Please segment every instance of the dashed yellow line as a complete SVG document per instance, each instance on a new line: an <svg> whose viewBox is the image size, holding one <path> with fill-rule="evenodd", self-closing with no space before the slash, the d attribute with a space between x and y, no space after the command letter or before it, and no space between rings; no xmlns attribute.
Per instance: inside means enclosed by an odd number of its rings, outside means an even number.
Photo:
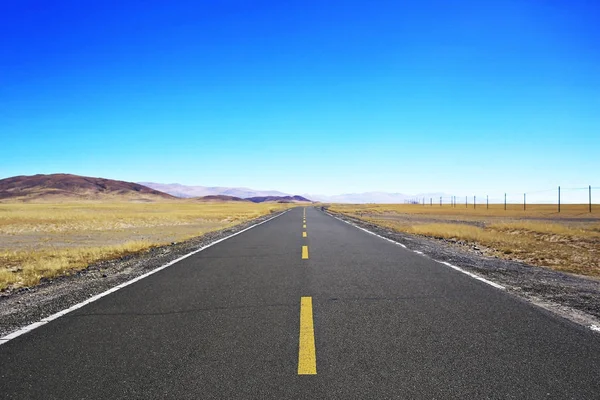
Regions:
<svg viewBox="0 0 600 400"><path fill-rule="evenodd" d="M306 224L303 224L303 228L306 228Z"/></svg>
<svg viewBox="0 0 600 400"><path fill-rule="evenodd" d="M305 238L307 237L307 233L305 230L302 234L302 237Z"/></svg>
<svg viewBox="0 0 600 400"><path fill-rule="evenodd" d="M316 375L316 354L313 319L312 301L312 297L301 297L300 320L299 348L298 365L298 375Z"/></svg>
<svg viewBox="0 0 600 400"><path fill-rule="evenodd" d="M307 259L309 258L308 253L308 246L304 245L306 246L302 246L302 259Z"/></svg>

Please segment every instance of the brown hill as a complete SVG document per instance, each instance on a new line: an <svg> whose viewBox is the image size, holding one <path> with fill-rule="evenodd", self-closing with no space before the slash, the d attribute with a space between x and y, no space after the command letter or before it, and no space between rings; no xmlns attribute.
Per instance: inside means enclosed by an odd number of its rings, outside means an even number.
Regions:
<svg viewBox="0 0 600 400"><path fill-rule="evenodd" d="M195 199L199 201L205 201L209 202L211 201L215 202L234 201L244 202L248 201L248 200L233 196L221 195L210 195L206 196L195 198Z"/></svg>
<svg viewBox="0 0 600 400"><path fill-rule="evenodd" d="M74 201L79 200L116 200L139 201L150 201L176 199L172 196L136 183L100 178L87 177L69 174L55 174L43 175L39 174L31 176L17 176L0 180L0 201L43 201L66 200Z"/></svg>
<svg viewBox="0 0 600 400"><path fill-rule="evenodd" d="M303 202L311 202L311 200L301 196L296 195L294 196L270 196L250 197L245 199L255 203L270 202L286 203Z"/></svg>

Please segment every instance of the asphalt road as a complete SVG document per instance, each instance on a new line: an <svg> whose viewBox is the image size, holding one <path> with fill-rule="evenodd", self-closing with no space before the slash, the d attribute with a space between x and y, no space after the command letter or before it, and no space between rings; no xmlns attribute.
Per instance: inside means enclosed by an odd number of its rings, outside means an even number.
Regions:
<svg viewBox="0 0 600 400"><path fill-rule="evenodd" d="M303 225L303 208L297 208L273 220L220 243L0 346L0 399L234 399L238 398L283 399L447 399L452 398L493 399L600 399L600 335L541 310L487 284L337 220L313 208L306 208L306 229Z"/></svg>

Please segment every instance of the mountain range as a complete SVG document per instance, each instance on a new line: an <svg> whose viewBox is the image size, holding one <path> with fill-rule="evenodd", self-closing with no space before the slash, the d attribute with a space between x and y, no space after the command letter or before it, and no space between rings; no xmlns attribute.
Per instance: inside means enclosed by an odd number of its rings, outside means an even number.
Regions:
<svg viewBox="0 0 600 400"><path fill-rule="evenodd" d="M257 190L240 187L219 187L197 186L191 186L174 183L166 184L150 182L138 182L140 184L159 191L170 194L177 197L184 198L211 196L229 196L243 198L277 196L291 196L289 194L273 190Z"/></svg>
<svg viewBox="0 0 600 400"><path fill-rule="evenodd" d="M0 180L0 200L7 199L23 201L46 201L67 199L72 200L110 200L114 199L138 201L175 200L175 196L135 183L102 178L88 177L69 174L53 174L45 175L40 174L31 176L16 176Z"/></svg>
<svg viewBox="0 0 600 400"><path fill-rule="evenodd" d="M300 196L293 196L275 191L256 191L245 188L217 188L189 187L182 185L154 185L158 187L165 187L173 193L169 193L137 183L101 178L59 173L60 174L41 174L29 176L16 176L0 180L0 201L35 202L78 201L142 201L146 202L159 201L176 201L182 198L207 202L244 201L257 203L268 202L311 202L307 198Z"/></svg>
<svg viewBox="0 0 600 400"><path fill-rule="evenodd" d="M449 194L439 193L422 193L415 195L410 195L401 193L377 192L371 192L351 193L335 195L327 195L311 194L306 196L316 201L331 203L347 203L360 204L367 203L390 204L400 204L417 198L420 202L424 197L427 201L431 198L438 200L440 196L445 197L449 197Z"/></svg>
<svg viewBox="0 0 600 400"><path fill-rule="evenodd" d="M444 196L448 196L441 193L431 193L415 195L408 195L400 193L374 192L353 193L334 195L324 195L304 194L300 196L273 190L257 190L244 187L225 187L191 186L176 183L166 184L150 182L141 182L137 183L101 178L87 177L70 174L55 174L43 175L39 174L31 176L16 176L0 180L0 201L31 201L80 200L115 200L138 201L153 201L195 198L201 201L241 201L264 202L305 202L316 201L332 203L402 203L408 200Z"/></svg>
<svg viewBox="0 0 600 400"><path fill-rule="evenodd" d="M257 190L248 188L228 187L189 186L176 183L165 184L150 182L138 182L141 184L149 187L175 196L184 198L204 196L232 196L244 199L276 196L282 197L287 196L291 196L291 194L273 190ZM303 198L321 202L334 203L380 203L384 204L401 203L416 198L421 199L438 198L441 196L447 197L447 194L439 193L424 193L416 195L409 195L401 193L377 192L350 193L335 195L330 195L310 194L306 193L301 195Z"/></svg>

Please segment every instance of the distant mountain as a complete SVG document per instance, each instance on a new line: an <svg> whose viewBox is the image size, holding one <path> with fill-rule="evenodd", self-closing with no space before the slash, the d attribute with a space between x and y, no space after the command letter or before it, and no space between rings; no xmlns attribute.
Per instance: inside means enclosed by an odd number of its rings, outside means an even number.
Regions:
<svg viewBox="0 0 600 400"><path fill-rule="evenodd" d="M185 198L200 197L211 195L220 194L214 191L206 190L210 188L199 186L187 186L175 183L173 184L163 184L148 182L137 182L140 184L148 187L171 195L177 197Z"/></svg>
<svg viewBox="0 0 600 400"><path fill-rule="evenodd" d="M301 196L270 196L254 197L250 197L246 199L255 203L270 202L290 203L295 202L311 202L311 200Z"/></svg>
<svg viewBox="0 0 600 400"><path fill-rule="evenodd" d="M312 195L314 194L304 195L316 201L331 203L346 203L361 204L368 203L391 204L400 204L413 199L417 199L421 202L424 197L428 203L430 198L437 199L441 196L448 197L449 195L441 193L425 193L414 195L409 195L401 193L377 192L364 192L362 193L354 193L335 195L330 196L324 195Z"/></svg>
<svg viewBox="0 0 600 400"><path fill-rule="evenodd" d="M400 193L374 192L366 192L362 193L352 193L328 196L326 195L306 195L314 200L331 203L352 203L356 204L367 203L403 203L404 201L412 198L412 196Z"/></svg>
<svg viewBox="0 0 600 400"><path fill-rule="evenodd" d="M170 199L175 199L172 195L135 183L101 178L88 177L69 174L55 174L43 175L39 174L31 176L16 176L0 180L0 200L35 201L58 200L101 200L108 199L112 200L143 201L150 201Z"/></svg>
<svg viewBox="0 0 600 400"><path fill-rule="evenodd" d="M243 199L238 197L221 195L208 195L210 196L205 196L196 198L196 200L201 201L214 202L235 201L245 202L249 202L249 200L247 199Z"/></svg>
<svg viewBox="0 0 600 400"><path fill-rule="evenodd" d="M198 201L212 202L225 201L280 202L308 202L317 201L329 203L378 203L382 204L401 203L414 200L429 203L430 199L437 204L441 195L446 202L451 195L443 193L423 193L415 195L409 195L401 193L376 192L351 193L335 195L322 195L306 194L299 196L273 190L256 190L247 188L192 186L177 184L163 184L151 182L136 183L100 178L87 177L69 174L52 174L48 175L18 176L0 180L0 201L39 201L67 199L72 200L105 200L148 201L182 198L194 198Z"/></svg>
<svg viewBox="0 0 600 400"><path fill-rule="evenodd" d="M219 195L230 196L242 198L274 196L289 196L289 194L277 191L269 190L265 191L246 188L218 187L194 186L183 185L177 183L165 184L150 182L140 182L140 184L172 195L178 197L186 198Z"/></svg>
<svg viewBox="0 0 600 400"><path fill-rule="evenodd" d="M243 198L258 197L266 197L270 196L281 197L290 196L289 194L277 191L272 190L268 190L264 191L245 188L231 188L224 191L223 194L228 195L235 196Z"/></svg>

